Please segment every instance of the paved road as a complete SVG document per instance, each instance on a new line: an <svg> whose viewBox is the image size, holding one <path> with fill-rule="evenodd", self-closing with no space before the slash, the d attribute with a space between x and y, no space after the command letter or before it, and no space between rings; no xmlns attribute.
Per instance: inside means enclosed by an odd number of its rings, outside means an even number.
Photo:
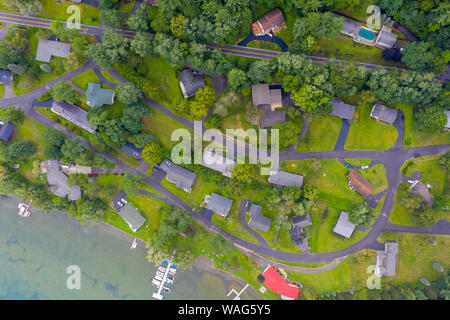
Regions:
<svg viewBox="0 0 450 320"><path fill-rule="evenodd" d="M382 164L385 166L388 183L388 188L385 201L379 217L373 225L371 230L363 239L347 248L327 253L297 253L285 252L248 242L223 230L175 195L160 185L164 176L163 172L152 172L151 177L145 177L143 181L165 197L158 196L159 199L192 213L192 217L199 223L212 232L221 234L235 245L246 250L250 250L258 254L280 260L292 262L310 262L331 261L349 255L367 248L381 249L382 245L376 241L379 234L385 231L409 232L425 234L450 234L450 229L448 221L440 221L431 227L424 228L392 225L387 221L393 206L398 186L401 180L400 169L403 163L409 159L433 155L438 155L450 151L450 144L415 148L405 150L401 149L393 149L381 151L338 150L300 153L292 150L280 154L280 159L286 160L329 159L352 158L367 158ZM146 174L118 159L113 155L97 151L90 142L78 136L64 127L53 122L33 108L33 101L38 97L49 90L58 81L67 80L89 69L99 68L91 59L81 67L58 78L46 85L33 90L22 96L0 100L0 108L11 105L23 108L26 115L48 127L54 127L63 132L71 139L79 139L85 146L114 163L120 172L128 172L134 175ZM182 124L186 123L188 126L192 126L192 122L174 115L170 110L153 100L146 98L147 102ZM125 81L113 70L108 71L120 82ZM154 194L146 193L150 196Z"/></svg>
<svg viewBox="0 0 450 320"><path fill-rule="evenodd" d="M226 54L230 54L244 57L260 59L274 59L279 54L283 54L283 52L236 46L222 46L212 43L207 43L205 47L219 50ZM45 28L50 28L49 24L55 20L53 20L14 14L4 12L0 12L0 21L5 22L19 24L29 26ZM81 25L81 32L95 36L97 40L101 40L104 30L104 26ZM403 69L384 66L338 59L334 59L335 63L340 64L355 63L368 69L374 69L380 67L389 70L398 70L400 74ZM124 30L114 30L113 32L121 35L126 38L133 38L136 32ZM309 58L312 59L313 63L322 64L328 63L328 58L308 55ZM436 75L436 79L445 82L450 81L450 72L441 75Z"/></svg>

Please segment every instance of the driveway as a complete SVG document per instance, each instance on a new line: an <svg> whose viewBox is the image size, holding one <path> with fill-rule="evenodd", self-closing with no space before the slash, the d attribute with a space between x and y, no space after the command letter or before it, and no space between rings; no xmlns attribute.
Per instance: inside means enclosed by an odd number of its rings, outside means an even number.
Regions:
<svg viewBox="0 0 450 320"><path fill-rule="evenodd" d="M288 47L284 41L280 38L276 36L271 36L267 35L261 36L256 36L251 32L247 37L240 41L237 45L240 46L245 46L252 41L257 40L271 42L276 44L281 48L282 52L287 52L288 48Z"/></svg>
<svg viewBox="0 0 450 320"><path fill-rule="evenodd" d="M346 119L342 119L342 124L341 129L339 134L338 139L334 148L334 150L344 150L344 148L348 133L350 128L350 124Z"/></svg>

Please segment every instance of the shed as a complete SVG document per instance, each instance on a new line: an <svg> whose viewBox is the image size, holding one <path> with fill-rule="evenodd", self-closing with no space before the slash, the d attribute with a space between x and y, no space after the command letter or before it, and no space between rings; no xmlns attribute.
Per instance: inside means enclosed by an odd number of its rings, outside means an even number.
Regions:
<svg viewBox="0 0 450 320"><path fill-rule="evenodd" d="M333 230L336 233L347 238L350 238L355 228L355 225L348 220L348 213L344 211L342 211L336 224Z"/></svg>
<svg viewBox="0 0 450 320"><path fill-rule="evenodd" d="M0 84L10 85L12 81L13 77L13 73L11 71L7 70L0 70Z"/></svg>

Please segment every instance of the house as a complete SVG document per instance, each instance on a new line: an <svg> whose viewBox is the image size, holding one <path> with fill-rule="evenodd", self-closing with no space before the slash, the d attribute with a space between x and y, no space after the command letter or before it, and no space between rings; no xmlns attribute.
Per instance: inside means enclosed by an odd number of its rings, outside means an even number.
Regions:
<svg viewBox="0 0 450 320"><path fill-rule="evenodd" d="M192 187L195 181L196 177L196 173L179 166L173 163L167 159L166 159L161 163L160 168L167 173L167 180L170 182L175 183L176 186L188 192L192 192Z"/></svg>
<svg viewBox="0 0 450 320"><path fill-rule="evenodd" d="M390 108L387 107L382 104L377 102L373 107L370 116L371 117L383 122L391 124L393 124L397 118L398 112L397 110Z"/></svg>
<svg viewBox="0 0 450 320"><path fill-rule="evenodd" d="M135 158L140 159L142 158L142 151L143 149L138 148L133 144L129 142L127 142L121 146L121 151L122 151Z"/></svg>
<svg viewBox="0 0 450 320"><path fill-rule="evenodd" d="M391 31L392 29L386 26L383 26L381 30L382 31L379 31L374 45L378 48L383 50L392 48L395 44L397 39L397 35L393 34Z"/></svg>
<svg viewBox="0 0 450 320"><path fill-rule="evenodd" d="M303 251L307 251L309 249L307 241L307 239L305 238L303 229L308 226L312 225L312 220L310 215L308 214L305 214L301 215L295 216L291 218L292 228L293 229L289 230L289 235L291 239L295 244L295 245Z"/></svg>
<svg viewBox="0 0 450 320"><path fill-rule="evenodd" d="M14 133L16 127L12 124L8 122L6 123L4 123L0 122L0 140L6 142L10 141Z"/></svg>
<svg viewBox="0 0 450 320"><path fill-rule="evenodd" d="M53 101L51 109L52 111L68 121L85 130L90 133L94 133L96 130L91 127L87 119L87 111L86 111L75 105L64 102Z"/></svg>
<svg viewBox="0 0 450 320"><path fill-rule="evenodd" d="M271 172L271 173L268 180L269 182L278 186L285 187L294 186L294 185L301 189L303 181L303 176L295 174L282 171L278 171L276 172Z"/></svg>
<svg viewBox="0 0 450 320"><path fill-rule="evenodd" d="M374 186L358 173L356 171L352 170L347 176L349 180L349 185L353 188L359 193L365 197L369 196L369 195L373 194L374 190L375 190Z"/></svg>
<svg viewBox="0 0 450 320"><path fill-rule="evenodd" d="M266 232L269 230L272 221L273 220L260 214L254 214L256 215L251 215L248 225L253 228Z"/></svg>
<svg viewBox="0 0 450 320"><path fill-rule="evenodd" d="M349 238L350 238L355 228L355 225L348 220L348 213L344 211L343 210L340 214L339 218L333 230L333 232L334 232L344 237Z"/></svg>
<svg viewBox="0 0 450 320"><path fill-rule="evenodd" d="M50 191L57 196L62 197L68 197L68 200L74 201L81 198L81 191L79 186L75 185L69 186L67 182L68 178L61 170L60 164L58 160L48 160L41 163L41 172L47 174L47 180L50 187Z"/></svg>
<svg viewBox="0 0 450 320"><path fill-rule="evenodd" d="M358 33L361 28L361 25L358 23L354 21L347 19L345 19L342 21L343 27L341 30L341 34L342 33L349 36L353 38L357 36Z"/></svg>
<svg viewBox="0 0 450 320"><path fill-rule="evenodd" d="M202 165L211 169L221 172L224 176L229 177L231 177L233 167L237 164L236 163L235 161L224 157L217 153L213 152L209 150L205 150L203 154Z"/></svg>
<svg viewBox="0 0 450 320"><path fill-rule="evenodd" d="M97 83L88 83L88 85L85 96L86 98L86 102L89 106L94 107L99 107L105 104L110 105L114 104L114 98L115 94L114 90L101 88L101 84Z"/></svg>
<svg viewBox="0 0 450 320"><path fill-rule="evenodd" d="M212 211L225 217L228 215L231 209L233 202L233 200L226 198L215 193L212 193L209 197L207 201L207 204L206 208Z"/></svg>
<svg viewBox="0 0 450 320"><path fill-rule="evenodd" d="M293 300L298 298L300 288L296 285L289 282L285 279L269 264L261 275L263 280L264 285L265 285L272 291L280 295L282 299L289 300Z"/></svg>
<svg viewBox="0 0 450 320"><path fill-rule="evenodd" d="M332 103L333 107L332 111L332 115L339 117L343 119L352 120L353 118L356 107L352 105L346 104L339 100L340 99L335 98Z"/></svg>
<svg viewBox="0 0 450 320"><path fill-rule="evenodd" d="M289 95L282 89L281 85L258 84L256 85L252 85L252 99L253 105L258 107L264 111L265 116L260 123L260 127L263 128L271 127L278 123L284 123L286 120L286 116L285 111L274 111L277 109L288 105L292 105L293 101L290 99Z"/></svg>
<svg viewBox="0 0 450 320"><path fill-rule="evenodd" d="M185 69L178 74L180 81L179 81L181 89L185 98L193 97L200 88L204 88L205 84L203 77L203 76L197 74L195 74L199 72L189 69Z"/></svg>
<svg viewBox="0 0 450 320"><path fill-rule="evenodd" d="M52 40L39 40L38 45L36 56L35 60L38 61L45 62L49 63L52 57L52 56L61 57L66 57L70 52L71 48L71 44Z"/></svg>
<svg viewBox="0 0 450 320"><path fill-rule="evenodd" d="M135 232L142 227L146 220L129 202L122 206L118 212L118 213L127 223L131 229Z"/></svg>
<svg viewBox="0 0 450 320"><path fill-rule="evenodd" d="M9 85L11 84L13 77L13 73L11 71L7 70L0 70L0 84Z"/></svg>
<svg viewBox="0 0 450 320"><path fill-rule="evenodd" d="M446 110L445 113L447 117L447 123L445 127L446 130L450 130L450 110Z"/></svg>
<svg viewBox="0 0 450 320"><path fill-rule="evenodd" d="M252 24L252 31L255 36L261 36L269 34L269 35L273 35L281 30L286 27L285 20L283 14L279 8L276 8L269 12Z"/></svg>
<svg viewBox="0 0 450 320"><path fill-rule="evenodd" d="M428 206L432 207L433 203L433 196L429 191L429 190L426 185L419 180L415 180L417 181L414 181L410 188L411 192L412 195L416 195L418 194L422 196L425 202Z"/></svg>
<svg viewBox="0 0 450 320"><path fill-rule="evenodd" d="M396 269L398 250L398 243L394 242L386 242L384 250L377 250L377 260L375 270L375 275L380 276L394 276L396 273Z"/></svg>

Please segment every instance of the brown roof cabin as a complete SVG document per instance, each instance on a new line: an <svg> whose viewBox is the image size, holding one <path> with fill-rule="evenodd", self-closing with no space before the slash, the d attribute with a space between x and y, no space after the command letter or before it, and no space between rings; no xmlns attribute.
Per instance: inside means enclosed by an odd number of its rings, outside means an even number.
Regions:
<svg viewBox="0 0 450 320"><path fill-rule="evenodd" d="M265 35L271 33L275 34L281 30L285 27L285 20L283 14L279 8L275 8L275 9L269 12L252 24L253 33L257 36Z"/></svg>
<svg viewBox="0 0 450 320"><path fill-rule="evenodd" d="M347 177L350 181L350 185L354 187L356 191L365 197L370 196L368 195L374 194L373 193L375 189L373 185L369 183L366 179L356 172L356 171L352 170L347 176Z"/></svg>

